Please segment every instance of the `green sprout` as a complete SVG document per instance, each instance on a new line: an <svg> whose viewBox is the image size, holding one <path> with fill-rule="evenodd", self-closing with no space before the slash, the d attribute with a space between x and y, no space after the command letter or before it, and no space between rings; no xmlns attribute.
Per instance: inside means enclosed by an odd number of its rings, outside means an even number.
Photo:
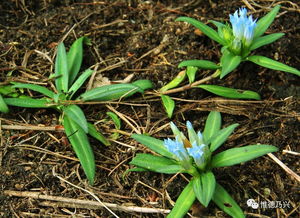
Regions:
<svg viewBox="0 0 300 218"><path fill-rule="evenodd" d="M173 208L168 217L183 217L188 211L196 199L204 206L207 207L211 200L225 212L231 216L236 218L245 217L244 213L238 205L221 185L217 183L213 172L216 168L230 166L251 160L271 152L276 152L278 149L274 146L261 144L245 146L237 148L233 148L214 154L214 153L227 139L239 124L233 124L225 128L221 129L221 113L214 111L208 115L203 133L196 132L188 120L187 124L188 138L171 122L170 126L176 139L165 139L164 141L145 135L139 134L135 134L131 137L160 155L154 155L142 153L137 154L130 163L137 167L128 171L153 171L159 173L173 174L180 173L186 173L191 175L190 181L179 196ZM230 204L230 208L225 206Z"/></svg>
<svg viewBox="0 0 300 218"><path fill-rule="evenodd" d="M35 108L54 108L61 114L60 121L64 127L65 132L80 162L86 176L90 183L93 184L95 175L95 163L94 156L87 134L95 138L105 145L110 145L110 142L99 132L93 124L88 122L81 108L75 104L84 102L95 101L110 101L128 97L136 93L143 93L145 89L152 88L152 83L148 80L138 80L132 83L107 85L91 89L81 94L76 99L74 97L85 82L92 74L94 70L88 69L80 73L83 57L83 44L91 44L87 37L81 37L72 44L70 49L67 53L63 43L59 43L57 50L57 54L55 62L55 73L49 77L55 80L55 91L50 90L45 87L39 85L22 83L13 83L12 89L29 89L44 95L44 97L38 99L25 96L0 98L0 112L8 112L8 105L20 107Z"/></svg>
<svg viewBox="0 0 300 218"><path fill-rule="evenodd" d="M264 56L256 55L251 54L254 50L271 43L281 38L285 34L281 33L276 33L265 35L264 34L274 20L280 8L279 4L267 14L259 20L253 19L252 15L248 16L245 8L238 9L233 15L230 15L230 23L223 23L211 20L210 22L217 27L217 31L202 22L190 17L180 17L175 20L189 23L198 29L204 34L222 46L221 51L220 63L215 63L208 60L186 60L179 63L178 68L186 68L178 74L174 79L160 89L162 101L168 116L171 117L175 106L174 100L167 95L169 94L184 91L191 88L200 88L222 97L240 99L251 99L260 100L260 94L249 90L240 90L214 85L203 85L203 83L218 77L223 78L237 68L242 62L249 61L261 66L274 70L282 71L294 74L300 77L300 71L294 68ZM195 82L196 74L199 69L212 70L215 72L209 76ZM179 87L178 86L184 81L187 76L190 84Z"/></svg>

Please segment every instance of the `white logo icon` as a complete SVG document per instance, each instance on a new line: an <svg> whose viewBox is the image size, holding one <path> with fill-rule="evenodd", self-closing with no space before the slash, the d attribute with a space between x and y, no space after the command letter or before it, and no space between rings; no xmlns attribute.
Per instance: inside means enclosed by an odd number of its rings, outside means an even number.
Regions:
<svg viewBox="0 0 300 218"><path fill-rule="evenodd" d="M248 207L253 207L251 208L256 209L260 206L259 205L257 202L256 203L254 199L248 199L247 202Z"/></svg>

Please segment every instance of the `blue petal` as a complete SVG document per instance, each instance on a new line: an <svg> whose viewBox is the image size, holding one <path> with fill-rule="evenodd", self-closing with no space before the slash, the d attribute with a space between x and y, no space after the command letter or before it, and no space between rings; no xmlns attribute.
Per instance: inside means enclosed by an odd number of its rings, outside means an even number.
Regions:
<svg viewBox="0 0 300 218"><path fill-rule="evenodd" d="M236 11L233 15L229 15L231 24L232 26L233 34L235 38L232 45L235 50L238 50L240 46L241 48L240 41L248 46L250 45L253 39L254 31L254 30L256 26L256 20L253 20L253 18L251 14L248 18L247 15L247 9L245 8L240 8L240 9Z"/></svg>
<svg viewBox="0 0 300 218"><path fill-rule="evenodd" d="M203 136L201 132L199 131L198 130L197 135L200 142L201 140L201 145L203 142Z"/></svg>
<svg viewBox="0 0 300 218"><path fill-rule="evenodd" d="M245 8L241 8L240 7L239 12L240 17L242 17L246 18L247 16L247 9Z"/></svg>
<svg viewBox="0 0 300 218"><path fill-rule="evenodd" d="M199 146L192 145L194 146L191 148L187 148L187 150L190 156L192 156L197 166L203 166L201 165L205 164L205 159L204 152L203 150L206 145L203 144Z"/></svg>
<svg viewBox="0 0 300 218"><path fill-rule="evenodd" d="M182 161L189 160L189 157L185 148L184 147L183 142L179 141L178 138L177 136L175 140L168 139L170 138L164 140L164 145L167 149L168 151L172 153L176 156L178 161Z"/></svg>

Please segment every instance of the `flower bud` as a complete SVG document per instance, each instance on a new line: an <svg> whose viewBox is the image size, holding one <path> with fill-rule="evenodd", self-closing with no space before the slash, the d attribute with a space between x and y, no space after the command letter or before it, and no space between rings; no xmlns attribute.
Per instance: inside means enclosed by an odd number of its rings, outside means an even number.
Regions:
<svg viewBox="0 0 300 218"><path fill-rule="evenodd" d="M231 28L227 25L223 27L221 31L222 31L222 38L225 39L226 42L231 42L233 38L233 36Z"/></svg>
<svg viewBox="0 0 300 218"><path fill-rule="evenodd" d="M194 144L193 144L192 148L187 148L188 153L193 159L197 167L201 170L205 170L205 168L211 157L211 153L207 145L204 144L198 145L196 143Z"/></svg>
<svg viewBox="0 0 300 218"><path fill-rule="evenodd" d="M243 8L242 8L238 10L232 15L230 15L230 21L234 38L232 41L230 48L233 52L234 53L240 55L243 49L244 49L244 51L248 49L253 41L254 33L256 25L256 20L253 20L252 16L251 15L247 17L247 9Z"/></svg>
<svg viewBox="0 0 300 218"><path fill-rule="evenodd" d="M188 140L184 135L175 125L172 121L170 124L171 128L175 136L175 140L167 139L164 140L164 145L168 151L174 154L174 159L180 162L183 167L187 170L193 170L194 168L192 164L193 159L198 169L204 170L211 157L211 153L208 146L203 142L203 137L200 131L197 134L193 127L191 123L188 120L186 124L188 132Z"/></svg>

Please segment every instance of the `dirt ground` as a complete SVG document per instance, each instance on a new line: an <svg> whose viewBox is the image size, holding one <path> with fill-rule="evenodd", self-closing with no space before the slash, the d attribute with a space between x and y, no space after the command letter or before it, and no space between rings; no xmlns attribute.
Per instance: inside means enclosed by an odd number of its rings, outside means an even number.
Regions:
<svg viewBox="0 0 300 218"><path fill-rule="evenodd" d="M177 66L180 61L190 59L205 59L217 62L220 55L219 46L187 24L174 21L179 16L190 16L207 23L208 20L227 21L230 14L243 5L257 18L267 13L270 8L278 4L282 5L280 13L267 33L284 32L285 36L274 43L258 49L255 53L270 57L296 68L300 70L300 5L298 1L260 0L207 1L195 0L166 1L119 0L115 1L51 0L9 0L0 2L0 86L12 81L27 82L44 85L51 88L48 78L53 71L53 64L56 46L63 39L67 49L76 38L87 35L93 44L85 47L83 69L98 63L98 74L110 81L122 80L133 73L135 79L150 79L158 90L180 71ZM172 205L186 184L187 175L166 175L149 172L131 172L123 177L124 172L132 167L128 164L137 152L151 152L129 137L136 129L162 139L171 135L170 127L162 127L169 122L159 98L155 97L150 100L139 94L119 104L81 105L89 121L96 123L100 131L108 137L113 135L114 125L106 116L107 111L116 111L122 114L135 128L122 120L122 132L118 138L113 138L111 147L106 147L91 139L97 165L96 180L94 186L89 186L77 159L63 132L46 130L46 128L59 126L59 113L50 109L28 109L12 107L9 114L0 114L1 145L0 150L0 217L115 217L108 209L92 203L99 201L108 203L118 217L165 217L164 210L172 209ZM286 166L299 175L300 129L300 78L291 74L262 68L250 63L243 63L240 67L224 79L215 79L210 83L255 91L261 94L262 101L230 100L216 97L200 89L189 90L171 95L176 99L176 112L172 120L182 129L186 120L192 121L196 130L202 130L209 111L214 110L222 112L224 126L238 122L240 125L222 149L260 143L274 145L279 148L279 152L273 154ZM240 165L216 170L215 174L218 182L224 186L249 217L300 217L300 195L299 182L267 155L260 158ZM211 203L207 209L195 204L190 212L194 217L228 217L215 204ZM287 207L253 209L247 206L246 201L251 198L259 202L289 202ZM208 75L210 71L200 71L198 78ZM95 85L102 81L99 75L95 80ZM27 129L28 125L40 130ZM25 91L34 97L38 94ZM137 207L141 212L133 211Z"/></svg>

